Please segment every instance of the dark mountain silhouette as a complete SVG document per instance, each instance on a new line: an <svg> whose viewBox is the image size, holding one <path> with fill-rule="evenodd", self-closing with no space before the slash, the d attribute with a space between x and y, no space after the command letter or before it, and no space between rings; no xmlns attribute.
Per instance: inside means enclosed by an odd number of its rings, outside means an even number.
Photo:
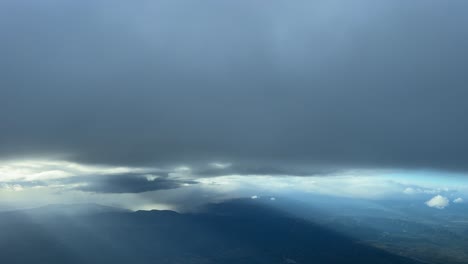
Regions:
<svg viewBox="0 0 468 264"><path fill-rule="evenodd" d="M93 210L89 210L83 205L78 207L83 214L75 213L60 213L61 206L51 206L40 209L0 213L0 263L203 263L350 263L415 264L420 262L401 257L358 243L347 237L297 218L292 217L263 204L250 200L236 200L205 206L200 212L181 214L171 211L144 211L130 212L115 210L105 210L96 205L91 206ZM71 207L63 209L73 211Z"/></svg>

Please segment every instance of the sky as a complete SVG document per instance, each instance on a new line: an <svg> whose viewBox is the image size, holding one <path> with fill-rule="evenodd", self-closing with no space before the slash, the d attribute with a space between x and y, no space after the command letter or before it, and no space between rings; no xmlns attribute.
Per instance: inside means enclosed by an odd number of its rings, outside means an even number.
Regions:
<svg viewBox="0 0 468 264"><path fill-rule="evenodd" d="M467 74L468 18L464 11L468 6L467 1L405 0L385 1L366 0L266 1L198 1L48 0L5 0L0 2L0 189L1 207L29 206L54 202L93 201L133 208L189 207L193 204L241 195L252 196L260 188L265 194L280 190L314 192L372 198L383 192L396 197L433 191L434 201L426 203L438 208L466 195L466 172L468 168Z"/></svg>

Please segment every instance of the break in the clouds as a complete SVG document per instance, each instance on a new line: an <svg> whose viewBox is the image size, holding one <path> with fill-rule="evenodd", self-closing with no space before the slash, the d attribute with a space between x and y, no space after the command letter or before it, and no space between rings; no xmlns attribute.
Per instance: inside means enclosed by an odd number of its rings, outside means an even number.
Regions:
<svg viewBox="0 0 468 264"><path fill-rule="evenodd" d="M233 165L208 167L205 175L244 174L282 174L305 175L350 168L426 168L467 170L468 158L467 86L468 80L468 30L467 1L404 0L388 1L365 0L352 2L333 0L305 1L179 1L43 0L5 0L0 2L0 155L2 159L24 157L50 157L88 164L104 164L116 166L152 166L164 168L184 164L196 167L215 162ZM110 186L103 188L100 181L88 189L120 192L119 184L127 179L103 179ZM128 181L137 190L146 190L136 178Z"/></svg>

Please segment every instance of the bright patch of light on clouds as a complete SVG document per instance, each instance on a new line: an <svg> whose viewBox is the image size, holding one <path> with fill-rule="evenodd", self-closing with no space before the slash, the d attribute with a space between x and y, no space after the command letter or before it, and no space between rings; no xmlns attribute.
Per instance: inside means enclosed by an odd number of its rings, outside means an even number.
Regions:
<svg viewBox="0 0 468 264"><path fill-rule="evenodd" d="M400 184L378 177L356 176L334 176L312 177L305 177L285 176L281 177L275 176L262 176L250 175L246 176L238 175L224 176L198 179L203 188L210 189L216 192L232 192L237 190L256 191L260 193L274 193L289 194L298 192L311 193L362 198L374 198L383 197L387 195L400 193L402 187Z"/></svg>
<svg viewBox="0 0 468 264"><path fill-rule="evenodd" d="M460 197L455 199L454 198L453 203L463 203L464 202L463 198Z"/></svg>
<svg viewBox="0 0 468 264"><path fill-rule="evenodd" d="M10 161L0 162L0 182L25 181L44 181L84 175L103 175L129 173L142 173L155 172L154 168L121 167L86 165L67 161L55 160L23 160L19 161Z"/></svg>

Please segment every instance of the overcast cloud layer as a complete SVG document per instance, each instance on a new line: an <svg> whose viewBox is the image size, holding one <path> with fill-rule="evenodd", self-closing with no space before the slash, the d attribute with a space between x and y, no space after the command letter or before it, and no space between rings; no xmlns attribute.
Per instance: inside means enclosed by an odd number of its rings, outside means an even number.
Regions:
<svg viewBox="0 0 468 264"><path fill-rule="evenodd" d="M0 2L0 159L24 157L57 157L84 163L107 164L123 166L173 166L181 164L204 166L213 162L228 163L230 173L283 174L304 175L349 168L426 168L468 170L468 73L468 1L399 0L389 1L364 0L360 1L206 1L6 0ZM178 187L180 182L158 182L151 189ZM215 175L214 168L200 169L200 174ZM132 192L144 191L136 180ZM99 191L120 192L109 184L107 189Z"/></svg>

